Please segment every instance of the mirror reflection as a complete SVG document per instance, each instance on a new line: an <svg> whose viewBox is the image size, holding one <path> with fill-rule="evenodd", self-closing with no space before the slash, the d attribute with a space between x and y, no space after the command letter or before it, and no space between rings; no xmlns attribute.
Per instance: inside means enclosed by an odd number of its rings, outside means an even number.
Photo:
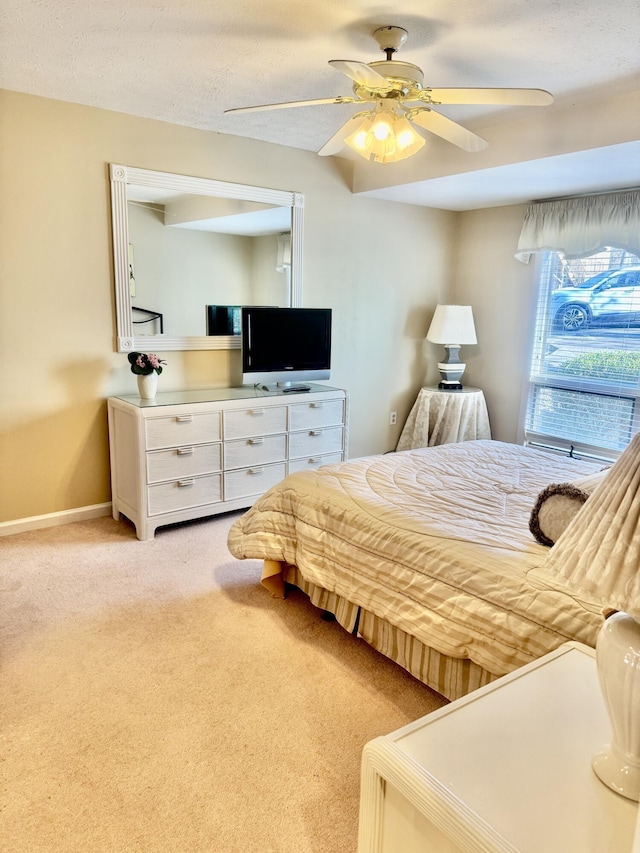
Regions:
<svg viewBox="0 0 640 853"><path fill-rule="evenodd" d="M221 333L234 335L219 324L207 324L208 306L255 304L289 305L290 295L290 265L291 209L233 199L211 198L184 194L169 196L161 190L150 191L130 184L127 188L127 206L129 227L130 285L132 319L137 335L154 335L189 336Z"/></svg>
<svg viewBox="0 0 640 853"><path fill-rule="evenodd" d="M218 349L239 347L239 305L246 304L293 306L301 304L301 232L303 197L297 194L112 165L112 209L119 351L148 348L151 344L157 349Z"/></svg>

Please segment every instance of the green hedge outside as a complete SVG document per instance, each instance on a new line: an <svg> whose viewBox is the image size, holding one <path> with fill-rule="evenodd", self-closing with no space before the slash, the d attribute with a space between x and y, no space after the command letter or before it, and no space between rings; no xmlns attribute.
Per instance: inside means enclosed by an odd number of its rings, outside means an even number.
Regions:
<svg viewBox="0 0 640 853"><path fill-rule="evenodd" d="M640 377L640 352L633 352L614 350L606 350L584 353L570 358L555 368L556 372L569 375L582 376L597 379L614 380L619 382L636 383Z"/></svg>

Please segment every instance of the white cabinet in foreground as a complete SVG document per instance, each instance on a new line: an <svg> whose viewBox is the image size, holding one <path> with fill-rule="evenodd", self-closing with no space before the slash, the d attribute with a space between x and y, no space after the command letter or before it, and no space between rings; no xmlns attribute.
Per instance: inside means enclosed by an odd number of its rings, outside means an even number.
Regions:
<svg viewBox="0 0 640 853"><path fill-rule="evenodd" d="M387 736L370 741L363 750L358 853L536 853L631 853L638 805L606 787L591 769L592 754L610 739L610 727L597 676L594 650L578 643L567 643L557 650Z"/></svg>

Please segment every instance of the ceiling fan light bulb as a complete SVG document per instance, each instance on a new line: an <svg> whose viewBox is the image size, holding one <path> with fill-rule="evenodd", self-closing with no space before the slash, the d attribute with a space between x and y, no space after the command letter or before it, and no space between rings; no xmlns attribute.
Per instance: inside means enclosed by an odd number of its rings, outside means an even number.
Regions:
<svg viewBox="0 0 640 853"><path fill-rule="evenodd" d="M411 155L417 152L425 144L425 140L420 134L416 132L407 119L403 117L399 117L395 126L397 146L403 158Z"/></svg>
<svg viewBox="0 0 640 853"><path fill-rule="evenodd" d="M394 130L399 143L403 147L405 147L413 142L416 134L407 119L400 117L396 121Z"/></svg>
<svg viewBox="0 0 640 853"><path fill-rule="evenodd" d="M362 151L366 150L367 135L367 131L361 130L354 134L353 141L353 146Z"/></svg>
<svg viewBox="0 0 640 853"><path fill-rule="evenodd" d="M381 114L376 117L373 123L371 130L376 139L383 141L389 138L394 133L393 122L393 117Z"/></svg>
<svg viewBox="0 0 640 853"><path fill-rule="evenodd" d="M371 118L367 116L351 135L345 139L345 143L349 145L356 152L367 159L369 159L368 146L368 139L372 124Z"/></svg>

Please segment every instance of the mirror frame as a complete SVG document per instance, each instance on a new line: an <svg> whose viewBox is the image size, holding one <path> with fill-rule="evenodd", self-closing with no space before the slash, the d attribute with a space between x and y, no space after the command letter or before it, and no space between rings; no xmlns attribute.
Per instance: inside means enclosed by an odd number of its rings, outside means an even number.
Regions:
<svg viewBox="0 0 640 853"><path fill-rule="evenodd" d="M191 194L236 199L292 208L291 237L291 256L290 307L302 307L302 256L304 197L301 193L276 190L203 178L161 172L110 163L111 206L116 318L117 352L146 351L151 341L158 351L185 350L223 350L240 348L240 336L135 336L133 330L129 277L129 238L127 196L127 184L173 190Z"/></svg>

